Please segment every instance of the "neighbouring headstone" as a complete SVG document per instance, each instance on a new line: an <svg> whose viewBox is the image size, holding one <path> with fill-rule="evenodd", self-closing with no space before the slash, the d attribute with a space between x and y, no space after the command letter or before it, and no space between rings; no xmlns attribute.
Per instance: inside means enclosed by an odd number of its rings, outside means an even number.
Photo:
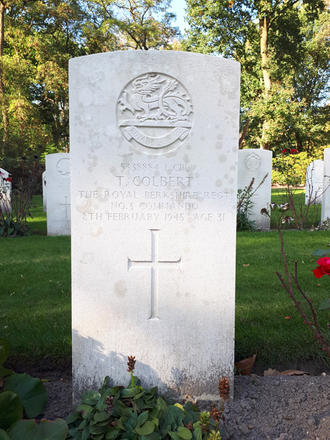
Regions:
<svg viewBox="0 0 330 440"><path fill-rule="evenodd" d="M322 203L323 189L324 164L323 160L315 160L308 165L306 172L305 197L305 204L318 204Z"/></svg>
<svg viewBox="0 0 330 440"><path fill-rule="evenodd" d="M248 219L254 222L255 228L263 230L268 230L270 227L270 218L260 213L263 208L269 210L271 201L272 160L272 152L268 150L258 149L243 149L238 151L238 189L243 190L249 186L254 178L251 188L251 206L248 212Z"/></svg>
<svg viewBox="0 0 330 440"><path fill-rule="evenodd" d="M42 174L42 187L43 205L43 211L46 212L47 210L47 185L46 172L45 170Z"/></svg>
<svg viewBox="0 0 330 440"><path fill-rule="evenodd" d="M12 185L12 181L11 174L7 171L1 168L0 169L0 210L3 212L11 212L12 207L11 207Z"/></svg>
<svg viewBox="0 0 330 440"><path fill-rule="evenodd" d="M47 195L47 235L71 235L70 186L70 155L67 153L57 153L55 154L50 154L46 156L46 165L47 187L46 193Z"/></svg>
<svg viewBox="0 0 330 440"><path fill-rule="evenodd" d="M330 218L330 148L328 148L324 150L324 167L323 190L322 199L321 214L321 221L323 222Z"/></svg>
<svg viewBox="0 0 330 440"><path fill-rule="evenodd" d="M70 111L72 230L72 271L73 381L75 399L86 388L99 385L108 374L116 384L128 384L127 355L134 355L137 361L135 374L148 386L158 386L161 392L178 397L188 393L203 399L216 398L218 379L224 374L233 385L234 343L237 157L239 105L239 64L234 61L206 55L169 51L126 51L80 57L70 61Z"/></svg>

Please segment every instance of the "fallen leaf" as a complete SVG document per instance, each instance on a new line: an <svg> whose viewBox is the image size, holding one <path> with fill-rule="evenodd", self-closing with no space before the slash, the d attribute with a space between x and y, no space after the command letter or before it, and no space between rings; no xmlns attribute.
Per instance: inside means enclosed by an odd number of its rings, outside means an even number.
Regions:
<svg viewBox="0 0 330 440"><path fill-rule="evenodd" d="M243 267L249 267L251 265L249 264L243 264Z"/></svg>
<svg viewBox="0 0 330 440"><path fill-rule="evenodd" d="M252 369L254 365L256 357L256 352L253 356L242 360L236 363L235 362L236 370L237 368L239 374L244 375L250 375Z"/></svg>
<svg viewBox="0 0 330 440"><path fill-rule="evenodd" d="M279 373L282 375L290 376L299 375L309 375L309 373L305 371L299 370L286 370Z"/></svg>
<svg viewBox="0 0 330 440"><path fill-rule="evenodd" d="M280 372L279 371L275 369L270 368L264 371L264 376L275 376L280 374Z"/></svg>
<svg viewBox="0 0 330 440"><path fill-rule="evenodd" d="M285 318L286 320L290 320L291 318L291 316L285 316Z"/></svg>

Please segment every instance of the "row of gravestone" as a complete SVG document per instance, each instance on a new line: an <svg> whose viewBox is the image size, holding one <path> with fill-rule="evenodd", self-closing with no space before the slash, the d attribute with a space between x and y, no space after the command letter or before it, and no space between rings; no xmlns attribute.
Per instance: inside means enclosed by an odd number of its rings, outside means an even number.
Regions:
<svg viewBox="0 0 330 440"><path fill-rule="evenodd" d="M48 198L47 223L48 235L71 235L70 194L70 164L69 153L58 153L46 156L47 179L45 170L43 174L43 204L45 212ZM254 221L257 228L263 230L270 229L270 219L260 213L261 209L269 206L271 202L271 187L272 155L270 151L255 149L238 150L238 190L242 190L250 185L254 178L252 189L251 205L248 216L250 220ZM322 213L321 220L323 221L330 216L329 209L328 193L327 188L329 180L325 174L324 161L316 160L308 166L306 174L306 189L305 203L322 203ZM113 209L125 211L127 207L124 202L124 194L116 193ZM326 164L328 160L330 148L324 151ZM93 194L85 193L85 199L92 198ZM222 180L227 181L228 177L225 173ZM217 185L223 182L219 177ZM143 184L143 182L136 182L137 186ZM260 185L259 189L255 189Z"/></svg>
<svg viewBox="0 0 330 440"><path fill-rule="evenodd" d="M46 158L46 204L48 220L56 224L63 214L69 231L71 207L72 291L72 336L73 386L75 399L84 390L101 384L105 376L110 376L116 384L127 384L126 358L129 354L137 357L135 374L141 378L142 385L157 386L162 393L183 398L187 393L198 399L216 400L218 380L221 376L228 376L232 395L234 370L237 172L243 188L259 173L255 185L269 172L255 203L256 211L265 206L264 193L270 201L271 152L245 150L239 153L245 158L238 163L239 96L240 68L238 62L213 56L171 51L127 51L98 54L70 60L69 74L70 106L70 156L51 155ZM51 214L53 204L56 212Z"/></svg>

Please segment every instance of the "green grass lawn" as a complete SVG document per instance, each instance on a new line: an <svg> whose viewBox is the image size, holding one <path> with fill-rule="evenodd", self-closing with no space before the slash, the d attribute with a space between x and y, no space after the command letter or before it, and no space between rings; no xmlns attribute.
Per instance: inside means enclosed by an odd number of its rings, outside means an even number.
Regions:
<svg viewBox="0 0 330 440"><path fill-rule="evenodd" d="M33 234L47 235L47 229L46 214L43 210L42 201L42 197L41 195L37 195L33 197L31 208L31 216L33 217L28 218L28 222L30 226L32 234Z"/></svg>
<svg viewBox="0 0 330 440"><path fill-rule="evenodd" d="M0 336L10 340L12 348L12 354L16 356L27 356L37 360L44 357L70 359L71 353L70 237L49 237L41 235L46 233L45 216L40 206L41 198L35 197L33 211L35 216L30 224L35 235L26 237L0 239L0 302ZM239 359L257 352L259 361L270 366L280 363L290 362L294 364L296 360L314 359L326 364L325 356L311 335L310 331L303 323L275 274L276 269L283 272L280 255L280 245L277 232L239 232L237 239L237 282L236 305L236 358ZM285 231L285 240L290 264L298 259L301 284L310 295L316 306L329 295L330 285L329 276L318 280L313 276L312 269L316 267L313 250L326 248L330 240L329 232L321 231ZM320 312L320 323L325 327L330 318L327 312Z"/></svg>

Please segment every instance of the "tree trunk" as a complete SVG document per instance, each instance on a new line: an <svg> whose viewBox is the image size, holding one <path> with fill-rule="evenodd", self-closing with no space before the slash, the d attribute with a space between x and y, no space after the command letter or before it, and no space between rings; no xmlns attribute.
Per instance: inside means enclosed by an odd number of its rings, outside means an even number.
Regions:
<svg viewBox="0 0 330 440"><path fill-rule="evenodd" d="M3 57L4 35L4 25L5 9L5 5L1 0L0 5L0 104L2 116L3 129L2 140L0 147L0 156L4 157L5 151L5 145L8 140L8 116L5 95L3 76Z"/></svg>
<svg viewBox="0 0 330 440"><path fill-rule="evenodd" d="M264 98L266 103L270 95L271 88L270 63L270 58L268 48L268 38L269 20L267 16L264 16L259 19L260 45L260 49L262 72L263 76L264 90ZM270 149L270 144L267 138L267 134L270 126L270 122L266 115L263 124L262 132L261 147L264 149Z"/></svg>

